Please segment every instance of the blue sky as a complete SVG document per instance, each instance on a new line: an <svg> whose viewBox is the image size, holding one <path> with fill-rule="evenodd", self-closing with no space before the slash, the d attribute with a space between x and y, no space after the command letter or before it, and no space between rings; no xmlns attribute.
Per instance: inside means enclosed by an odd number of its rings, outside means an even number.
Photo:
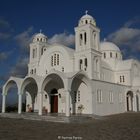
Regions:
<svg viewBox="0 0 140 140"><path fill-rule="evenodd" d="M88 14L92 15L96 19L97 25L101 30L101 39L106 38L111 41L115 42L119 46L123 53L125 58L136 58L140 60L140 7L139 9L140 1L138 0L116 0L118 1L110 0L48 0L10 0L0 0L0 87L10 75L23 76L27 73L28 53L29 49L27 46L31 39L33 34L37 33L41 29L44 34L46 34L50 42L54 42L57 41L68 46L74 46L74 40L73 42L74 34L74 27L76 27L79 19L85 13L85 9L89 11Z"/></svg>

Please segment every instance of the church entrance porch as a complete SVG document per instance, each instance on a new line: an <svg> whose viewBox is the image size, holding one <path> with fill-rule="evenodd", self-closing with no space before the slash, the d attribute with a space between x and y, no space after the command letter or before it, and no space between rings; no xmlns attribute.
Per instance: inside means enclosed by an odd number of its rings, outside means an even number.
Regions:
<svg viewBox="0 0 140 140"><path fill-rule="evenodd" d="M55 74L51 74L47 76L43 83L43 84L42 88L43 92L46 96L43 100L43 108L45 108L48 112L49 113L65 113L65 100L63 95L64 89L64 85L63 81L60 76L59 76ZM64 99L63 101L61 100ZM63 102L64 100L64 104Z"/></svg>

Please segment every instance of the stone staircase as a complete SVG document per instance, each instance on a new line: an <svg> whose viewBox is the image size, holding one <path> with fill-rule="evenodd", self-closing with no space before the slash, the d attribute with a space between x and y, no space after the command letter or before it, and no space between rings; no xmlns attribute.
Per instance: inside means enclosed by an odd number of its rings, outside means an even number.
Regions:
<svg viewBox="0 0 140 140"><path fill-rule="evenodd" d="M94 119L103 119L102 117L93 115L72 115L69 117L64 116L64 114L48 114L50 113L40 116L36 113L24 113L20 114L14 113L0 113L0 117L11 118L21 119L34 120L42 121L55 122L68 123L72 122L70 123L83 123L92 121Z"/></svg>

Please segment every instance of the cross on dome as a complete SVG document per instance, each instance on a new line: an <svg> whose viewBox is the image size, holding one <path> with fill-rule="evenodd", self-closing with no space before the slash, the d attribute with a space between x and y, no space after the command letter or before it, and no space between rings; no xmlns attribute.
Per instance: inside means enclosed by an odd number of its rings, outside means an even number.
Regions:
<svg viewBox="0 0 140 140"><path fill-rule="evenodd" d="M88 10L86 10L85 12L86 16L88 14Z"/></svg>

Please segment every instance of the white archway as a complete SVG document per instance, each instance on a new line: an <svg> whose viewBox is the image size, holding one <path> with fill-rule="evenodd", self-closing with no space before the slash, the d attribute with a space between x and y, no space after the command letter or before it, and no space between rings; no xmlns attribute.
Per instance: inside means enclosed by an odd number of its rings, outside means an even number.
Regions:
<svg viewBox="0 0 140 140"><path fill-rule="evenodd" d="M8 112L17 112L18 108L18 92L19 90L17 81L13 79L9 79L6 83L3 88L3 95L2 93L3 97L2 112L5 113L5 111Z"/></svg>
<svg viewBox="0 0 140 140"><path fill-rule="evenodd" d="M49 111L47 112L54 113L65 113L65 104L62 105L61 100L64 95L64 80L59 74L55 73L50 73L52 74L47 75L45 79L43 81L41 89L42 90L44 94L43 97L45 94L45 102L43 103L43 107L47 109Z"/></svg>
<svg viewBox="0 0 140 140"><path fill-rule="evenodd" d="M81 72L80 72L73 76L73 78L71 84L71 113L75 114L77 113L92 114L92 99L91 84L89 79L85 73Z"/></svg>
<svg viewBox="0 0 140 140"><path fill-rule="evenodd" d="M29 77L25 78L21 86L20 93L21 99L22 101L22 96L25 95L26 97L26 112L33 112L38 111L37 97L38 89L38 85L36 79L35 79L32 77Z"/></svg>
<svg viewBox="0 0 140 140"><path fill-rule="evenodd" d="M133 105L133 101L134 95L132 91L128 91L126 94L126 105L127 111L134 111Z"/></svg>

